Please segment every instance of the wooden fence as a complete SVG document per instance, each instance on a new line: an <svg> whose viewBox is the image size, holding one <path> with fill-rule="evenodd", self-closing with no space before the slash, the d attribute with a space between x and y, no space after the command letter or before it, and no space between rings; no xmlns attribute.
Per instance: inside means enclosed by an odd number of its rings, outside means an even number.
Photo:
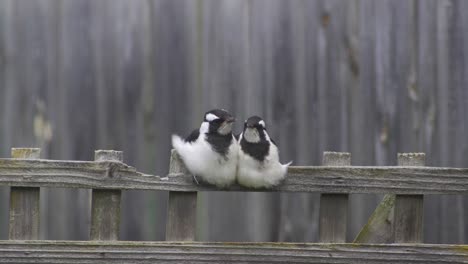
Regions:
<svg viewBox="0 0 468 264"><path fill-rule="evenodd" d="M454 168L423 167L425 155L421 153L398 154L398 166L386 167L366 167L350 166L350 153L324 152L323 166L290 167L288 177L282 185L272 189L251 190L236 186L221 190L208 186L195 184L175 152L171 153L170 174L165 177L144 174L123 163L123 152L102 150L95 152L95 161L64 161L39 159L40 149L12 149L12 159L0 159L0 185L11 186L9 240L0 241L0 263L164 263L168 262L187 263L275 263L468 263L468 246L422 244L423 194L468 194L468 168ZM195 242L197 195L201 191L254 191L277 192L322 192L320 214L320 243L231 243ZM39 199L40 187L92 188L90 241L56 241L38 240L39 222ZM169 190L169 200L165 242L151 242L119 241L120 210L121 190ZM391 218L392 227L383 233L377 227L382 222L376 221L385 213L385 204L379 207L353 243L345 243L349 193L384 193L389 195L384 201L393 200ZM370 244L370 241L380 241L397 242L390 244Z"/></svg>

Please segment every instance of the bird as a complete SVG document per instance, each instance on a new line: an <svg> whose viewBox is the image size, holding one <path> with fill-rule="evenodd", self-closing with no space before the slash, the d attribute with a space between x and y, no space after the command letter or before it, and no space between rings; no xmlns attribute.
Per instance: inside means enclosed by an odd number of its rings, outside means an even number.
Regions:
<svg viewBox="0 0 468 264"><path fill-rule="evenodd" d="M172 135L172 145L183 161L189 172L193 175L196 182L198 183L197 177L201 178L202 181L216 186L222 188L228 187L235 182L238 159L238 143L233 134L232 129L235 119L230 113L223 109L214 109L205 113L203 121L199 129L195 129L187 138L183 139L176 135Z"/></svg>
<svg viewBox="0 0 468 264"><path fill-rule="evenodd" d="M239 185L251 188L270 188L276 186L286 177L288 168L292 161L286 164L279 163L279 151L277 145L270 137L267 132L265 122L261 117L255 116L251 116L245 121L243 131L239 137L239 160L237 177L236 178Z"/></svg>

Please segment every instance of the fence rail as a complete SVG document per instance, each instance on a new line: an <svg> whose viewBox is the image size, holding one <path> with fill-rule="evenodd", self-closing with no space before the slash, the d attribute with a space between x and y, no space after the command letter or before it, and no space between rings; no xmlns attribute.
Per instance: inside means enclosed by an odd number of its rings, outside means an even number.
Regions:
<svg viewBox="0 0 468 264"><path fill-rule="evenodd" d="M0 241L0 263L123 263L234 263L332 263L336 264L359 263L369 264L374 263L468 263L468 250L467 246L447 245L408 245L396 244L386 245L346 244L294 243L220 243L198 242L131 242L115 241L111 242L81 241Z"/></svg>
<svg viewBox="0 0 468 264"><path fill-rule="evenodd" d="M384 193L407 194L468 194L468 168L419 167L411 166L312 166L297 167L292 165L289 169L287 179L280 186L270 189L247 189L236 185L221 191L251 191L284 192L357 193ZM180 191L188 192L201 191L220 191L220 189L205 185L198 185L194 183L191 175L184 173L171 173L165 177L150 175L139 172L134 168L117 161L69 161L47 160L9 159L0 159L0 185L30 187L55 187L101 189L117 189L128 190L132 189L147 190Z"/></svg>
<svg viewBox="0 0 468 264"><path fill-rule="evenodd" d="M468 190L468 168L447 168L423 167L425 155L421 153L401 154L397 157L399 166L383 167L369 167L351 166L351 157L349 153L324 152L323 166L291 167L284 183L273 189L248 189L236 186L221 190L201 184L195 184L177 154L172 150L169 175L163 177L145 174L123 163L122 153L117 151L96 151L95 161L63 161L38 159L40 149L12 149L13 159L0 159L0 185L12 186L10 197L10 241L0 241L0 263L164 263L168 262L187 263L228 263L232 262L251 263L439 263L468 263L468 247L463 245L422 245L423 194L466 194ZM320 225L320 241L325 243L227 243L195 242L197 197L199 191L261 191L284 192L321 192ZM91 188L92 194L90 241L49 241L37 240L39 223L39 187ZM166 230L166 242L124 242L119 240L121 190L131 189L169 191L169 197ZM349 193L386 193L395 194L384 199L385 210L377 210L361 232L357 243L345 243ZM391 226L383 233L380 222L374 220L385 218ZM393 216L389 221L387 215L379 216L380 211ZM402 244L381 244L386 242L397 242ZM377 244L368 244L370 240Z"/></svg>

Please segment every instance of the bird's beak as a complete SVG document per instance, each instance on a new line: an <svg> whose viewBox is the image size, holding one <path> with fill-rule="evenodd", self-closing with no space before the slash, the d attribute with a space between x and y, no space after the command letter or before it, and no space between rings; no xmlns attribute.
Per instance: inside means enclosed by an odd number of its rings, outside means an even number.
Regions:
<svg viewBox="0 0 468 264"><path fill-rule="evenodd" d="M230 117L225 120L227 123L232 123L236 121L234 117Z"/></svg>

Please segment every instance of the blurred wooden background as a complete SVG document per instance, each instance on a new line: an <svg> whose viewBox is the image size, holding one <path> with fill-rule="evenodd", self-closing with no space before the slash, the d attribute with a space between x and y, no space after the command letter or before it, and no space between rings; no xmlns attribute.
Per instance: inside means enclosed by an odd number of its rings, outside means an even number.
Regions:
<svg viewBox="0 0 468 264"><path fill-rule="evenodd" d="M468 167L468 1L458 0L349 0L131 0L0 0L0 157L9 157L10 147L41 147L45 158L91 160L95 149L123 149L126 162L144 172L163 175L168 171L171 133L186 134L200 124L203 112L214 107L223 107L233 112L241 122L251 114L258 114L266 119L271 134L280 145L282 161L294 160L294 165L320 165L323 150L351 151L353 165L396 165L397 152L427 152L427 166ZM200 196L198 221L199 239L217 241L317 241L318 194L236 194L207 193ZM87 239L89 224L89 190L69 191L51 189L42 195L41 237L47 239ZM122 240L164 240L167 192L123 192ZM425 201L425 243L468 243L468 196L429 196ZM382 197L355 194L351 200L349 241L356 235ZM0 190L0 239L7 239L8 190Z"/></svg>

